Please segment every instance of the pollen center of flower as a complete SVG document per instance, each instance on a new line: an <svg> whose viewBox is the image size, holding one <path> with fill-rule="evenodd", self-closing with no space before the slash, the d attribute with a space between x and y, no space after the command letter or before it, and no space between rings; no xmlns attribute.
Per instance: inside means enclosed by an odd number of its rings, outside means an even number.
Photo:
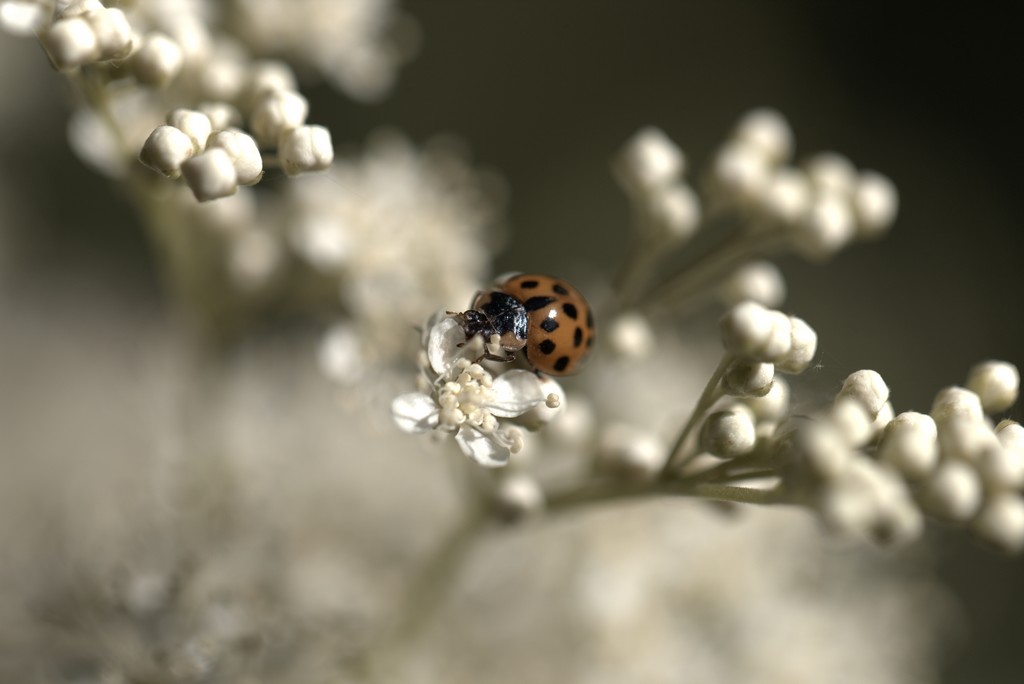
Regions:
<svg viewBox="0 0 1024 684"><path fill-rule="evenodd" d="M487 407L493 402L495 395L492 385L492 376L478 364L472 363L465 359L460 359L452 368L451 373L454 379L447 382L440 388L438 395L438 403L440 407L439 425L453 429L465 424L471 425L483 432L493 432L497 427L497 421Z"/></svg>

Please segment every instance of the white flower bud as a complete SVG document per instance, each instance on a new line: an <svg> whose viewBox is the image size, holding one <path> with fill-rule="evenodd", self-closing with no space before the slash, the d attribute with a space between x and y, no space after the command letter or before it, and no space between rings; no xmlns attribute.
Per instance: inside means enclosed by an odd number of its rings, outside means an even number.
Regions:
<svg viewBox="0 0 1024 684"><path fill-rule="evenodd" d="M684 241L692 237L701 220L701 209L699 200L695 192L687 185L681 183L667 186L654 192L649 200L649 207L653 220L662 230L663 235L671 240Z"/></svg>
<svg viewBox="0 0 1024 684"><path fill-rule="evenodd" d="M66 19L104 10L106 8L100 0L75 0L69 3L60 13L60 19Z"/></svg>
<svg viewBox="0 0 1024 684"><path fill-rule="evenodd" d="M1024 488L1024 452L1018 449L1005 447L997 442L981 453L977 466L980 474L989 490L1014 490Z"/></svg>
<svg viewBox="0 0 1024 684"><path fill-rule="evenodd" d="M978 515L972 522L972 529L981 537L1003 550L1010 552L1017 552L1024 548L1024 499L1015 494L1002 493L987 501Z"/></svg>
<svg viewBox="0 0 1024 684"><path fill-rule="evenodd" d="M961 387L952 386L942 389L935 397L930 413L937 423L956 418L961 418L975 422L981 422L984 418L984 413L981 401L977 394Z"/></svg>
<svg viewBox="0 0 1024 684"><path fill-rule="evenodd" d="M889 398L889 390L883 379L877 372L870 370L861 370L853 373L846 378L838 395L851 397L859 401L864 405L871 417L875 417Z"/></svg>
<svg viewBox="0 0 1024 684"><path fill-rule="evenodd" d="M206 115L197 111L186 109L175 109L168 114L166 118L167 124L176 127L187 135L192 141L197 151L203 150L206 146L209 137L212 131L212 123Z"/></svg>
<svg viewBox="0 0 1024 684"><path fill-rule="evenodd" d="M762 208L770 218L781 222L787 225L796 225L806 216L810 209L813 196L811 184L805 173L799 170L787 167L778 170L770 175L767 181L761 201Z"/></svg>
<svg viewBox="0 0 1024 684"><path fill-rule="evenodd" d="M820 192L837 194L844 198L848 198L853 194L858 178L857 171L847 158L834 152L823 152L817 154L805 161L804 166L813 186Z"/></svg>
<svg viewBox="0 0 1024 684"><path fill-rule="evenodd" d="M295 175L306 172L323 170L329 167L333 160L334 155L330 133L326 128L316 125L310 125L290 130L283 133L278 144L278 154L285 173L289 175Z"/></svg>
<svg viewBox="0 0 1024 684"><path fill-rule="evenodd" d="M761 108L750 111L741 118L733 134L735 138L760 150L771 161L775 163L782 163L791 156L793 147L793 136L791 128L785 118L778 112L772 109Z"/></svg>
<svg viewBox="0 0 1024 684"><path fill-rule="evenodd" d="M132 55L131 66L136 78L141 82L149 85L162 86L173 80L180 72L184 63L184 55L179 45L167 35L159 32L151 32L146 35L140 48Z"/></svg>
<svg viewBox="0 0 1024 684"><path fill-rule="evenodd" d="M985 413L991 414L1004 411L1014 404L1018 397L1020 377L1017 368L1011 363L1000 361L986 361L973 366L968 376L966 387L978 395Z"/></svg>
<svg viewBox="0 0 1024 684"><path fill-rule="evenodd" d="M967 463L957 460L944 460L925 482L924 501L930 512L953 521L961 522L968 520L976 514L982 502L983 492L981 481L977 472Z"/></svg>
<svg viewBox="0 0 1024 684"><path fill-rule="evenodd" d="M868 415L867 410L861 402L849 396L840 395L836 398L829 415L831 422L845 439L849 446L858 448L867 444L873 436L872 418Z"/></svg>
<svg viewBox="0 0 1024 684"><path fill-rule="evenodd" d="M822 521L834 532L849 537L866 537L876 515L876 505L870 491L851 483L840 481L833 486L827 487L822 495L818 506Z"/></svg>
<svg viewBox="0 0 1024 684"><path fill-rule="evenodd" d="M924 517L921 511L907 495L882 501L880 507L880 514L870 534L876 543L891 546L896 546L908 543L920 537L924 529Z"/></svg>
<svg viewBox="0 0 1024 684"><path fill-rule="evenodd" d="M979 462L986 451L1002 447L993 431L982 421L975 421L959 416L955 416L937 424L941 452L944 457L960 459L975 463Z"/></svg>
<svg viewBox="0 0 1024 684"><path fill-rule="evenodd" d="M1005 447L1020 450L1024 450L1024 426L1017 422L1012 420L1007 419L1000 422L995 429L996 434L1001 444Z"/></svg>
<svg viewBox="0 0 1024 684"><path fill-rule="evenodd" d="M852 203L857 222L857 231L859 236L865 238L875 238L885 233L895 221L898 210L898 195L896 187L887 177L872 171L866 171L861 173L853 193Z"/></svg>
<svg viewBox="0 0 1024 684"><path fill-rule="evenodd" d="M70 69L98 60L100 53L100 49L96 34L88 21L80 16L56 21L44 30L40 36L41 43L55 66L63 70Z"/></svg>
<svg viewBox="0 0 1024 684"><path fill-rule="evenodd" d="M814 261L825 261L848 244L855 234L856 226L852 209L848 200L836 192L824 192L815 196L803 220L794 226L795 230L791 237L794 249L806 259Z"/></svg>
<svg viewBox="0 0 1024 684"><path fill-rule="evenodd" d="M305 97L295 91L271 91L266 93L255 106L250 116L250 127L261 146L268 148L274 147L285 132L298 128L305 123L308 112L308 103Z"/></svg>
<svg viewBox="0 0 1024 684"><path fill-rule="evenodd" d="M753 413L747 406L738 405L728 410L712 413L705 420L700 433L700 445L705 452L720 458L732 458L749 453L755 447L756 435Z"/></svg>
<svg viewBox="0 0 1024 684"><path fill-rule="evenodd" d="M186 62L198 66L209 57L211 50L211 37L205 25L198 16L182 12L169 14L164 17L164 22L162 27L181 48Z"/></svg>
<svg viewBox="0 0 1024 684"><path fill-rule="evenodd" d="M779 421L789 412L789 401L790 393L788 384L783 377L776 376L768 393L762 397L748 397L743 400L753 411L759 422L766 421Z"/></svg>
<svg viewBox="0 0 1024 684"><path fill-rule="evenodd" d="M0 5L0 30L15 36L30 36L39 31L50 22L52 13L52 6L47 2L39 0L4 0Z"/></svg>
<svg viewBox="0 0 1024 684"><path fill-rule="evenodd" d="M253 101L268 93L276 91L296 91L298 84L294 73L288 64L279 60L262 60L253 63L251 67L247 87L248 92Z"/></svg>
<svg viewBox="0 0 1024 684"><path fill-rule="evenodd" d="M156 128L146 140L140 153L140 162L172 179L181 176L181 165L195 154L196 150L192 140L184 133L176 127L164 125Z"/></svg>
<svg viewBox="0 0 1024 684"><path fill-rule="evenodd" d="M777 310L769 310L769 315L771 319L771 332L758 354L759 360L775 363L777 368L788 356L792 350L792 322L789 316Z"/></svg>
<svg viewBox="0 0 1024 684"><path fill-rule="evenodd" d="M827 423L810 423L799 434L800 452L809 468L821 477L832 479L843 476L855 457L855 455L846 438L838 429Z"/></svg>
<svg viewBox="0 0 1024 684"><path fill-rule="evenodd" d="M544 493L538 482L532 477L524 473L512 473L501 477L494 494L494 503L498 512L504 519L512 521L518 520L543 508L545 500Z"/></svg>
<svg viewBox="0 0 1024 684"><path fill-rule="evenodd" d="M786 295L786 285L780 270L770 261L753 261L735 270L719 289L719 299L728 307L749 299L766 307L774 307L782 304Z"/></svg>
<svg viewBox="0 0 1024 684"><path fill-rule="evenodd" d="M124 12L117 8L104 8L104 9L86 13L82 16L91 26L96 37L99 51L98 60L106 60L120 58L128 55L132 48L132 29Z"/></svg>
<svg viewBox="0 0 1024 684"><path fill-rule="evenodd" d="M766 338L770 335L772 322L768 309L757 303L748 301L738 304L730 309L721 319L719 323L724 347L730 352L740 356L749 357L756 353L763 345Z"/></svg>
<svg viewBox="0 0 1024 684"><path fill-rule="evenodd" d="M610 347L614 352L626 358L642 358L647 356L653 351L655 344L655 337L646 318L641 314L634 312L626 312L614 319L608 327L607 340Z"/></svg>
<svg viewBox="0 0 1024 684"><path fill-rule="evenodd" d="M817 347L817 334L804 320L794 316L790 316L790 346L789 351L775 361L777 370L784 373L795 374L802 373L810 364L814 357Z"/></svg>
<svg viewBox="0 0 1024 684"><path fill-rule="evenodd" d="M241 126L243 120L241 114L235 106L225 102L212 101L200 103L196 109L207 116L210 120L213 132Z"/></svg>
<svg viewBox="0 0 1024 684"><path fill-rule="evenodd" d="M929 415L915 412L904 412L894 418L887 427L878 450L878 458L883 462L895 468L909 479L919 479L931 473L937 465L939 455L937 426Z"/></svg>
<svg viewBox="0 0 1024 684"><path fill-rule="evenodd" d="M620 153L615 166L623 183L635 191L645 194L656 188L667 186L680 178L685 171L685 158L679 147L661 130L655 127L645 127L633 135L627 142Z"/></svg>
<svg viewBox="0 0 1024 684"><path fill-rule="evenodd" d="M716 157L712 171L715 183L741 203L765 196L769 184L770 172L769 160L763 150L748 143L732 142L723 147Z"/></svg>
<svg viewBox="0 0 1024 684"><path fill-rule="evenodd" d="M232 195L237 191L238 181L234 163L227 151L220 148L213 148L193 157L184 163L181 168L186 182L199 202L214 200Z"/></svg>
<svg viewBox="0 0 1024 684"><path fill-rule="evenodd" d="M602 468L616 475L632 479L647 479L656 476L665 465L668 450L661 440L648 431L625 424L612 424L605 427L600 434L598 448L599 464Z"/></svg>
<svg viewBox="0 0 1024 684"><path fill-rule="evenodd" d="M557 380L549 376L541 376L540 381L540 394L546 397L545 401L530 409L514 420L528 429L535 430L553 421L566 411L567 399L565 391Z"/></svg>
<svg viewBox="0 0 1024 684"><path fill-rule="evenodd" d="M207 55L197 70L198 86L203 98L208 100L234 102L238 99L246 84L248 60L244 50L233 42L222 40L216 43L211 54Z"/></svg>
<svg viewBox="0 0 1024 684"><path fill-rule="evenodd" d="M252 185L259 182L263 174L263 166L261 154L254 139L243 131L236 129L228 129L211 134L208 142L207 149L216 148L223 148L228 154L234 163L239 185Z"/></svg>
<svg viewBox="0 0 1024 684"><path fill-rule="evenodd" d="M768 394L772 387L775 378L774 365L769 363L763 363L741 359L737 359L731 363L722 379L722 385L728 395L743 397L763 397Z"/></svg>

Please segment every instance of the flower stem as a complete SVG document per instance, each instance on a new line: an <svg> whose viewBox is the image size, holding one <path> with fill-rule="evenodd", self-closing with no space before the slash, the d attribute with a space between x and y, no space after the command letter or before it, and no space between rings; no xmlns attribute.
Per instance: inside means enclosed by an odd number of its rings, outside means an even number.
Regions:
<svg viewBox="0 0 1024 684"><path fill-rule="evenodd" d="M684 303L689 299L702 293L709 287L752 259L777 253L786 245L785 236L778 230L763 228L757 231L729 237L721 242L688 267L674 274L654 287L645 300L646 306L663 306Z"/></svg>
<svg viewBox="0 0 1024 684"><path fill-rule="evenodd" d="M720 381L733 360L733 355L725 353L703 391L689 418L675 440L661 473L660 478L664 480L676 469L690 460L694 454L685 455L685 448L692 432L706 413L721 395Z"/></svg>
<svg viewBox="0 0 1024 684"><path fill-rule="evenodd" d="M770 505L785 502L779 491L705 482L673 481L660 480L631 485L613 481L597 482L564 492L549 494L547 501L547 511L551 513L562 512L584 505L615 500L646 498L657 496L681 496L739 503Z"/></svg>
<svg viewBox="0 0 1024 684"><path fill-rule="evenodd" d="M367 655L369 681L394 681L393 676L407 647L429 620L447 594L452 582L456 578L458 569L474 546L475 541L491 522L485 511L472 507L463 513L461 521L445 537L436 550L424 565L406 592L394 616L392 623L384 626L381 632L370 646Z"/></svg>

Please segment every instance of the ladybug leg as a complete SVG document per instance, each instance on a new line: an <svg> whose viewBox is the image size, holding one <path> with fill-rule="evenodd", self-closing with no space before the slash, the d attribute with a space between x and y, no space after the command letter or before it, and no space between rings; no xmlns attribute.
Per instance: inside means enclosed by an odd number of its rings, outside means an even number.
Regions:
<svg viewBox="0 0 1024 684"><path fill-rule="evenodd" d="M509 363L515 361L515 355L512 351L505 355L496 355L485 351L477 360L478 363L481 359L498 362Z"/></svg>

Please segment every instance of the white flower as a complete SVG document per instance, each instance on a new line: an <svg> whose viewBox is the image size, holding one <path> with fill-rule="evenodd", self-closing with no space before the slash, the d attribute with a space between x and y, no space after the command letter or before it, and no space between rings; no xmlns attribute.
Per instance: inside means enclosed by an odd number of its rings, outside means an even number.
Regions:
<svg viewBox="0 0 1024 684"><path fill-rule="evenodd" d="M467 342L463 329L456 320L443 314L437 314L431 320L424 338L426 353L420 367L428 381L423 391L400 395L391 403L392 415L397 425L405 432L416 433L437 430L451 433L464 454L486 468L507 465L510 455L522 450L523 438L517 427L503 427L498 419L516 417L545 402L552 390L536 374L525 370L512 370L496 377L471 359L482 353L479 337Z"/></svg>

